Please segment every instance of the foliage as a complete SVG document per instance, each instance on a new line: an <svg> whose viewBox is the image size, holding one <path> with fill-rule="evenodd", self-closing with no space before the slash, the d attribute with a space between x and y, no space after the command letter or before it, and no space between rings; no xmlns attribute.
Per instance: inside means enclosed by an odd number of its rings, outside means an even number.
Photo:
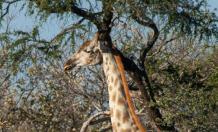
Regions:
<svg viewBox="0 0 218 132"><path fill-rule="evenodd" d="M101 20L102 1L97 1L53 0L33 0L29 1L17 0L12 1L6 0L0 1L1 27L7 27L0 30L0 122L0 128L4 131L78 131L81 127L83 122L92 115L100 111L104 111L108 109L107 87L105 83L103 72L99 66L95 67L85 68L73 71L67 74L63 72L63 63L78 47L83 42L91 35L87 32L93 32L97 30L92 23L87 21L71 12L73 5L91 13L96 13ZM114 43L124 54L137 63L137 59L140 55L140 50L144 48L146 43L151 36L150 29L141 25L134 21L131 15L133 10L138 13L145 12L146 16L156 23L160 33L158 40L146 59L145 65L152 85L152 89L155 94L156 103L149 104L156 106L160 109L166 123L169 124L175 123L176 127L181 131L217 131L218 119L218 57L217 40L218 36L217 17L214 12L210 11L206 0L140 0L134 1L131 5L118 0L106 1L105 2L112 5L114 14L111 35ZM32 27L31 31L22 30L11 27L7 20L13 7L17 7L20 12L25 12L27 16L35 17L37 23ZM43 23L48 23L49 19L63 21L63 30L51 39L42 39ZM146 112L143 107L144 103L139 97L141 92L137 91L133 93L134 101L139 111ZM100 128L103 130L111 123L107 120L97 124L93 123L91 128L96 131ZM134 82L129 77L130 86L135 86ZM142 116L143 122L147 122L146 116ZM65 26L68 21L70 26Z"/></svg>

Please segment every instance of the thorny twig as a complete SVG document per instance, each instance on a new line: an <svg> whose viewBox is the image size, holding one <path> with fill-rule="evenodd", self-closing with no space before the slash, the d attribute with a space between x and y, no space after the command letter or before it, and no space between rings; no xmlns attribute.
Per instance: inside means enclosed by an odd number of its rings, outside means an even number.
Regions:
<svg viewBox="0 0 218 132"><path fill-rule="evenodd" d="M92 120L98 117L98 116L105 115L109 115L110 112L108 111L102 111L104 112L100 112L92 116L85 122L84 122L80 131L81 132L86 132L87 129Z"/></svg>
<svg viewBox="0 0 218 132"><path fill-rule="evenodd" d="M5 8L2 10L6 10L5 11L4 13L1 13L0 20L2 20L4 16L5 16L9 13L9 9L12 4L17 2L22 0L14 0L12 1L6 1L2 2L7 4Z"/></svg>

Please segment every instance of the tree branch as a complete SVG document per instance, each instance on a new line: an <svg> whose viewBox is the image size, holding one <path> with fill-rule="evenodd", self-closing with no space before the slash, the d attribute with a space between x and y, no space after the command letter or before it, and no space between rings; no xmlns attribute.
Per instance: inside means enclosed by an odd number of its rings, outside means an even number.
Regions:
<svg viewBox="0 0 218 132"><path fill-rule="evenodd" d="M155 22L154 24L153 20L146 16L145 15L143 12L144 12L144 7L143 9L136 5L138 4L131 0L127 0L127 4L128 3L130 7L131 17L137 22L142 25L150 28L153 29L154 32L152 38L148 40L147 44L145 48L141 50L140 60L139 65L140 63L141 73L140 75L143 76L146 82L149 89L148 89L149 91L150 97L154 103L155 102L154 95L149 78L144 65L145 59L148 52L149 51L150 51L157 39L159 35L159 32L157 28ZM145 89L141 89L142 93L145 94L146 92L146 90ZM148 95L145 95L143 96L147 96ZM146 2L145 4L147 4ZM148 101L150 101L149 99Z"/></svg>
<svg viewBox="0 0 218 132"><path fill-rule="evenodd" d="M97 15L101 14L101 12L97 13L94 13L88 12L84 10L82 10L82 9L77 7L73 1L71 8L71 11L76 14L80 16L85 18L86 19L90 20L92 22L97 25L99 24L99 19L97 19Z"/></svg>
<svg viewBox="0 0 218 132"><path fill-rule="evenodd" d="M5 12L3 13L1 13L0 20L2 20L4 16L5 16L9 13L9 9L12 4L17 2L22 0L15 0L11 1L6 1L2 3L7 3L7 5L5 9L4 8Z"/></svg>
<svg viewBox="0 0 218 132"><path fill-rule="evenodd" d="M61 3L63 4L57 4L49 3L50 5L42 3L45 1L37 0L35 1L34 1L39 8L50 13L56 13L71 12L77 14L77 15L86 19L94 23L95 25L99 25L100 20L101 19L97 17L101 14L103 13L101 12L95 13L83 10L83 9L76 6L78 4L74 1L76 0L73 0L69 3L65 4Z"/></svg>
<svg viewBox="0 0 218 132"><path fill-rule="evenodd" d="M153 21L153 20L146 16L144 8L143 9L136 5L136 4L138 4L131 0L127 0L128 5L129 3L130 8L131 16L135 21L144 26L151 28L153 31L153 36L149 39L145 48L141 50L140 60L139 65L140 63L140 69L141 67L140 73L138 73L141 77L137 77L138 82L139 80L138 85L142 87L140 87L141 92L144 94L144 101L146 102L146 106L148 107L147 111L148 109L149 116L153 123L152 124L156 123L154 128L157 128L157 131L159 131L159 129L164 130L171 130L176 131L173 125L172 126L168 126L164 124L160 124L163 123L163 119L161 114L158 108L154 106L153 107L149 107L150 100L151 98L153 102L156 102L154 98L154 95L148 75L146 71L144 63L146 58L147 53L149 52L154 45L159 35L159 31L156 25ZM150 98L149 96L148 98L147 90L143 88L143 85L142 76L145 80L149 89ZM161 120L161 122L157 122L157 118ZM135 76L137 76L136 74Z"/></svg>
<svg viewBox="0 0 218 132"><path fill-rule="evenodd" d="M155 43L159 35L158 27L157 29L155 22L154 24L153 20L148 17L147 17L143 15L139 15L141 16L134 14L132 16L134 20L135 20L140 24L147 27L151 28L153 31L154 32L152 37L150 38L152 39L149 39L145 48L144 48L140 57L141 63L144 63L147 53L149 52Z"/></svg>
<svg viewBox="0 0 218 132"><path fill-rule="evenodd" d="M149 89L149 93L152 100L152 101L156 102L154 98L154 94L152 90L151 84L149 79L148 76L144 63L145 63L146 56L149 51L151 50L155 43L159 35L159 32L157 28L155 23L148 17L147 17L144 15L133 14L132 16L134 20L135 20L140 24L147 27L151 28L153 31L154 32L152 37L148 40L146 47L143 49L142 49L140 57L140 66L142 70L143 74L144 77Z"/></svg>
<svg viewBox="0 0 218 132"><path fill-rule="evenodd" d="M108 111L102 111L104 112L100 112L92 116L85 122L83 124L81 128L80 132L86 132L87 129L89 125L92 121L94 119L101 115L109 115L110 112Z"/></svg>
<svg viewBox="0 0 218 132"><path fill-rule="evenodd" d="M74 27L76 27L84 21L84 18L80 19L76 24L73 24L63 30L53 38L51 39L50 43L52 43L56 40L58 40L56 39L70 32L74 29L76 28Z"/></svg>
<svg viewBox="0 0 218 132"><path fill-rule="evenodd" d="M149 39L145 48L141 50L140 60L141 74L144 78L147 84L151 100L154 102L156 102L150 81L144 64L146 57L147 53L151 50L155 43L159 35L159 32L157 28L155 23L149 18L143 15L139 15L133 14L132 16L134 20L136 20L138 23L142 25L150 28L153 29L153 36ZM148 108L149 115L152 121L155 122L155 126L154 128L162 130L171 130L176 131L176 129L174 127L174 125L170 126L168 126L164 124L161 123L163 123L163 119L161 114L158 108L153 106ZM140 90L144 93L144 96L148 96L146 91L144 88ZM147 106L149 106L149 101L150 103L149 97L143 99L146 99L147 103ZM157 122L157 119L160 119L161 121L162 122ZM153 122L152 124L154 124Z"/></svg>

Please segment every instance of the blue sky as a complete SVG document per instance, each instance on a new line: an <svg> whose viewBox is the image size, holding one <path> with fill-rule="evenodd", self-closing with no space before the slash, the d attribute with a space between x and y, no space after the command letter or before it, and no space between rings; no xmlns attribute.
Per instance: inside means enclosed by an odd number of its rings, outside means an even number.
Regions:
<svg viewBox="0 0 218 132"><path fill-rule="evenodd" d="M11 29L18 29L26 31L31 31L36 24L38 22L35 22L35 18L34 18L30 16L25 15L25 11L24 10L20 12L15 8L16 9L12 9L9 16L14 18L10 25ZM41 37L48 40L52 39L57 33L61 31L61 29L62 29L68 25L72 24L72 20L70 18L69 21L63 21L53 18L55 17L50 17L48 21L42 25L42 27L40 31ZM209 5L209 9L213 10L214 8L218 8L218 0L208 0ZM216 11L217 16L218 15L218 11Z"/></svg>
<svg viewBox="0 0 218 132"><path fill-rule="evenodd" d="M209 5L213 8L218 8L218 0L208 0ZM218 13L218 12L217 11L217 13Z"/></svg>

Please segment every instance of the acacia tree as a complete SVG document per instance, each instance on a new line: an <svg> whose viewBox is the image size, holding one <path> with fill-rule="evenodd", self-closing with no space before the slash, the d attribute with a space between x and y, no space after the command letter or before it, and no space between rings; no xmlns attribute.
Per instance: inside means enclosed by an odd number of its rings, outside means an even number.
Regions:
<svg viewBox="0 0 218 132"><path fill-rule="evenodd" d="M149 76L147 72L146 67L154 66L147 57L155 43L160 43L164 40L163 44L169 43L180 38L186 38L203 43L216 42L218 35L218 29L216 24L217 16L212 12L207 9L207 1L205 0L198 1L192 0L185 0L181 1L177 0L158 1L150 0L146 1L140 0L134 1L130 0L122 1L111 0L97 1L88 1L62 0L64 1L56 0L49 1L43 0L32 0L28 1L16 0L11 1L3 0L1 3L1 23L10 11L12 4L20 3L21 7L24 7L29 15L37 16L38 20L45 21L52 15L58 18L72 17L72 21L79 19L79 21L64 29L51 40L44 40L40 38L39 26L33 28L32 32L16 31L8 31L1 34L1 38L7 43L8 57L3 57L12 60L10 61L1 61L5 66L10 67L13 74L26 73L21 70L26 66L34 65L35 67L29 70L30 73L35 74L33 69L40 68L41 63L46 63L46 65L52 64L52 61L62 61L69 51L65 52L63 46L70 47L69 45L77 42L75 38L77 36L83 37L86 31L98 30L101 34L99 39L110 48L111 46L111 40L114 40L118 47L123 47L123 62L126 70L142 94L143 104L146 108L148 118L152 124L162 130L175 130L175 121L165 122L165 116L161 113L156 100L158 100L155 91L156 85L153 85L153 80L150 81ZM116 34L116 32L121 32L118 36L123 39L110 38L110 34ZM90 96L84 95L82 91L73 91L73 93L78 93L85 98L91 98ZM134 57L127 57L130 51L134 51ZM131 42L129 37L136 38L136 42ZM46 60L46 62L43 60L39 61L41 55L45 55L42 58ZM145 37L148 41L138 41ZM64 83L60 83L59 87L65 87ZM5 48L6 44L2 44L1 48ZM127 26L131 30L125 30ZM33 78L36 79L42 80L42 78ZM47 116L44 120L50 119ZM23 75L25 79L28 76ZM34 81L30 79L29 82ZM60 74L60 71L56 71ZM139 30L140 28L144 30Z"/></svg>

